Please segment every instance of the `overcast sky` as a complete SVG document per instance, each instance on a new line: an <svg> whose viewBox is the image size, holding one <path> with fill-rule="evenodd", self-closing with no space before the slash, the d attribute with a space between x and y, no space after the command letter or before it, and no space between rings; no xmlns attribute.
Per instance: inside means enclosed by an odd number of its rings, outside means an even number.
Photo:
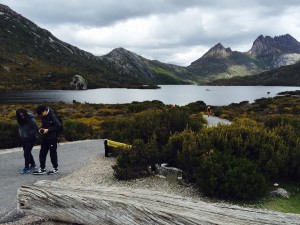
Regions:
<svg viewBox="0 0 300 225"><path fill-rule="evenodd" d="M218 43L222 43L224 47L229 47L233 50L244 52L250 49L255 39L260 35L273 37L289 33L300 42L300 0L294 0L161 0L0 0L0 3L8 6L13 10L50 32L59 39L92 53L97 56L106 54L115 48L121 47L134 52L149 59L155 59L165 63L186 66L199 58L212 47Z"/></svg>

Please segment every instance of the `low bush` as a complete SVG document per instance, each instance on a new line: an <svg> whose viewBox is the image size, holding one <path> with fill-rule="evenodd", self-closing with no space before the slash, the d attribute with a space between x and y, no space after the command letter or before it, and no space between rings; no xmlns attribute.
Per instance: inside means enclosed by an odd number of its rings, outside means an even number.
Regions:
<svg viewBox="0 0 300 225"><path fill-rule="evenodd" d="M197 186L204 194L225 199L246 200L252 200L261 197L265 195L267 190L267 181L265 177L259 172L255 164L248 159L244 158L239 158L225 154L219 153L202 160L198 168L196 178L197 182Z"/></svg>
<svg viewBox="0 0 300 225"><path fill-rule="evenodd" d="M4 149L7 148L12 148L20 146L21 144L19 136L17 123L4 122L0 122L0 148Z"/></svg>
<svg viewBox="0 0 300 225"><path fill-rule="evenodd" d="M64 128L63 135L66 140L71 141L82 140L87 139L91 139L93 136L93 128L84 123L75 121L68 120L64 122Z"/></svg>

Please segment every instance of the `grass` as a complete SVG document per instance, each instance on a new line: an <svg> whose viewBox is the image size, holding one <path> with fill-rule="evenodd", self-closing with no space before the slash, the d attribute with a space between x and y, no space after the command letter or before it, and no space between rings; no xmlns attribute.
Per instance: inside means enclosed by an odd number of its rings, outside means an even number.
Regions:
<svg viewBox="0 0 300 225"><path fill-rule="evenodd" d="M271 197L266 198L254 204L254 206L252 205L254 207L260 208L277 211L287 213L293 213L300 214L300 182L296 182L298 183L284 183L280 184L280 187L286 190L291 194L289 199L278 197L271 198Z"/></svg>

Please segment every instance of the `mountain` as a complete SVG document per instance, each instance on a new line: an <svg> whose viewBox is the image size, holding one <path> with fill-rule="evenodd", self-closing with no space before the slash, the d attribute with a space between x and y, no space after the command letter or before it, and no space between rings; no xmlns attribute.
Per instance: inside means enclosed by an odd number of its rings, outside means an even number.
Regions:
<svg viewBox="0 0 300 225"><path fill-rule="evenodd" d="M264 71L275 69L284 66L294 64L300 60L300 43L290 35L288 34L272 38L273 37L260 35L253 43L252 48L247 52L243 52L233 51L229 48L225 48L220 42L212 48L200 58L192 63L186 68L198 77L198 82L208 82L217 79L231 78L231 77L252 75L260 73Z"/></svg>
<svg viewBox="0 0 300 225"><path fill-rule="evenodd" d="M234 77L230 79L221 79L215 80L207 84L212 85L237 86L254 86L258 85L269 86L300 86L300 63L295 63L297 64L287 66L283 66L279 68L261 73L256 75L240 77Z"/></svg>
<svg viewBox="0 0 300 225"><path fill-rule="evenodd" d="M173 65L165 64L155 61L151 61L141 57L124 49L116 49L107 55L99 57L78 48L60 40L53 35L48 31L39 27L35 24L21 15L15 12L8 7L0 4L0 90L17 89L71 89L70 83L74 75L78 74L84 77L88 82L88 88L113 87L145 88L144 84L153 87L157 84L169 84L190 83L189 78L189 73L185 68Z"/></svg>
<svg viewBox="0 0 300 225"><path fill-rule="evenodd" d="M252 48L249 50L249 54L252 54L257 56L261 56L271 54L277 54L275 53L282 54L296 53L300 54L300 43L290 35L286 33L286 35L277 36L273 38L269 36L263 37L265 36L261 35L254 41Z"/></svg>
<svg viewBox="0 0 300 225"><path fill-rule="evenodd" d="M79 74L88 82L88 88L113 87L142 88L153 88L160 84L205 84L213 80L258 74L262 72L293 64L300 60L300 43L289 34L276 37L260 36L254 41L251 49L247 52L233 51L219 43L212 48L200 58L187 67L183 67L148 59L122 48L116 48L106 55L96 56L60 40L48 31L39 27L29 20L4 5L0 4L0 90L19 89L71 89L70 83L74 75Z"/></svg>
<svg viewBox="0 0 300 225"><path fill-rule="evenodd" d="M233 51L229 48L225 48L220 42L206 53L199 59L191 63L191 65L187 67L189 71L197 76L197 82L204 83L211 80L217 79L235 77L233 76L248 75L255 74L255 73L263 71L258 65L257 60L249 54L245 54L237 51Z"/></svg>
<svg viewBox="0 0 300 225"><path fill-rule="evenodd" d="M150 83L152 82L156 84L190 84L193 82L190 78L194 76L184 67L176 66L175 65L162 63L156 60L149 60L145 58L127 50L123 48L116 48L108 54L100 57L101 61L105 63L111 67L116 68L119 74L130 74L135 77L141 79Z"/></svg>

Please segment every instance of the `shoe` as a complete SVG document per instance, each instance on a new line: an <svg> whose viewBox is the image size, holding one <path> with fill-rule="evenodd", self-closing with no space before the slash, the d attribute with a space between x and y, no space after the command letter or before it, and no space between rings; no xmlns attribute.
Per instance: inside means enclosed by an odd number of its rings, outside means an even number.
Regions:
<svg viewBox="0 0 300 225"><path fill-rule="evenodd" d="M20 173L22 174L26 174L30 173L30 170L25 168L21 170Z"/></svg>
<svg viewBox="0 0 300 225"><path fill-rule="evenodd" d="M52 175L58 173L58 169L56 168L54 168L48 172L48 175Z"/></svg>
<svg viewBox="0 0 300 225"><path fill-rule="evenodd" d="M30 165L29 168L29 170L33 170L37 168L36 165Z"/></svg>
<svg viewBox="0 0 300 225"><path fill-rule="evenodd" d="M39 168L39 170L33 172L34 175L41 175L46 174L46 170L44 169Z"/></svg>

